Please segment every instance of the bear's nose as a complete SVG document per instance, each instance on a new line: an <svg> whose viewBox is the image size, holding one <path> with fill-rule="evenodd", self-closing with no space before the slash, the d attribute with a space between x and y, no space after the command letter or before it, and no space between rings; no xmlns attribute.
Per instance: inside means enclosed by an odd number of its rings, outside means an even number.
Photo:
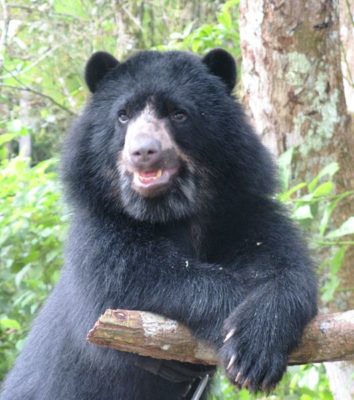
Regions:
<svg viewBox="0 0 354 400"><path fill-rule="evenodd" d="M134 166L139 167L148 167L153 165L159 161L162 153L160 141L150 136L144 135L139 135L130 143L130 147L129 151L131 160Z"/></svg>

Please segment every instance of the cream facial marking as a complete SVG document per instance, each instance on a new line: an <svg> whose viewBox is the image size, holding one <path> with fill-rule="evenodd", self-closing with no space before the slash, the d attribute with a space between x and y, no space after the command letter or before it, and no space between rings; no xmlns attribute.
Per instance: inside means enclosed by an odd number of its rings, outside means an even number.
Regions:
<svg viewBox="0 0 354 400"><path fill-rule="evenodd" d="M177 174L180 162L178 156L178 149L169 132L165 121L157 117L151 105L147 105L143 111L133 120L128 125L126 134L124 147L122 153L122 162L123 172L132 174L132 188L145 197L153 197L164 191L169 185L173 177Z"/></svg>
<svg viewBox="0 0 354 400"><path fill-rule="evenodd" d="M147 105L143 111L133 120L129 123L126 134L125 140L125 144L122 157L132 162L131 157L140 142L148 139L152 139L159 142L161 151L175 148L176 146L168 132L165 122L157 117L151 105Z"/></svg>

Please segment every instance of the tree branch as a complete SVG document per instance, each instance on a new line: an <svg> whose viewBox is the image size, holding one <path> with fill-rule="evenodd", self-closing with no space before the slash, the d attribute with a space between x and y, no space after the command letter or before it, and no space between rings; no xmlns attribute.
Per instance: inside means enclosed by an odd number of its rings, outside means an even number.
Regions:
<svg viewBox="0 0 354 400"><path fill-rule="evenodd" d="M188 328L177 322L152 313L126 310L107 310L99 319L88 334L87 340L91 343L115 349L160 359L170 359L185 362L214 365L218 363L215 351L208 344L195 340ZM320 315L308 325L305 331L302 342L298 349L289 355L289 364L300 364L327 361L349 360L354 359L354 310L341 313Z"/></svg>
<svg viewBox="0 0 354 400"><path fill-rule="evenodd" d="M16 90L21 91L29 92L43 98L48 100L55 105L61 109L65 111L71 115L76 116L76 114L68 108L63 105L50 96L45 94L41 92L26 86L17 86L4 84L0 84L0 88L4 88Z"/></svg>

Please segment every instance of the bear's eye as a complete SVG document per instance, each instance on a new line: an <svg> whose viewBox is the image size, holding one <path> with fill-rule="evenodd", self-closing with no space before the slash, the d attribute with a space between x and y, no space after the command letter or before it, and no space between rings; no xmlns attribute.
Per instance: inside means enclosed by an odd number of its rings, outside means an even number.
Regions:
<svg viewBox="0 0 354 400"><path fill-rule="evenodd" d="M187 113L181 110L174 110L170 115L171 119L177 122L182 122L186 120L187 118Z"/></svg>
<svg viewBox="0 0 354 400"><path fill-rule="evenodd" d="M129 117L126 110L120 110L118 113L118 119L120 123L125 124L129 121Z"/></svg>

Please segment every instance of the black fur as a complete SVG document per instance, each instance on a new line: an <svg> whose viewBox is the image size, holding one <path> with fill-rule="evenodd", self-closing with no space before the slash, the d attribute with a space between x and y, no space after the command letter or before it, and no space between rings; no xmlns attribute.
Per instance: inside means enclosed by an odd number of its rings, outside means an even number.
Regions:
<svg viewBox="0 0 354 400"><path fill-rule="evenodd" d="M93 54L87 63L85 70L85 80L87 85L92 93L95 92L99 83L107 73L111 69L115 68L119 63L113 56L108 53L100 51Z"/></svg>
<svg viewBox="0 0 354 400"><path fill-rule="evenodd" d="M99 85L90 77L89 84L94 93L67 139L63 155L63 178L74 213L66 249L66 261L60 280L35 322L25 347L5 383L0 400L180 400L183 385L170 382L134 366L137 356L87 344L85 340L87 333L102 312L109 307L152 311L180 321L188 326L196 337L207 340L217 348L224 366L233 358L234 362L227 372L230 379L253 390L269 390L279 381L286 367L288 353L298 344L305 325L316 314L316 286L310 259L299 235L282 208L273 198L275 187L274 167L269 155L246 121L241 106L229 95L236 71L222 72L228 84L198 56L180 52L142 52L106 71L104 76L98 75ZM119 123L117 113L124 107L133 119L147 104L151 104L159 118L164 119L183 157L182 168L168 194L151 199L139 198L119 172L119 155L123 148L126 126ZM169 118L170 109L183 109L189 115L183 123L176 123ZM223 344L224 336L230 331L235 333Z"/></svg>
<svg viewBox="0 0 354 400"><path fill-rule="evenodd" d="M218 76L223 80L230 92L232 91L236 83L237 76L236 71L236 66L235 62L233 58L229 53L222 49L215 49L211 51L203 58L203 62L208 66L210 72Z"/></svg>

